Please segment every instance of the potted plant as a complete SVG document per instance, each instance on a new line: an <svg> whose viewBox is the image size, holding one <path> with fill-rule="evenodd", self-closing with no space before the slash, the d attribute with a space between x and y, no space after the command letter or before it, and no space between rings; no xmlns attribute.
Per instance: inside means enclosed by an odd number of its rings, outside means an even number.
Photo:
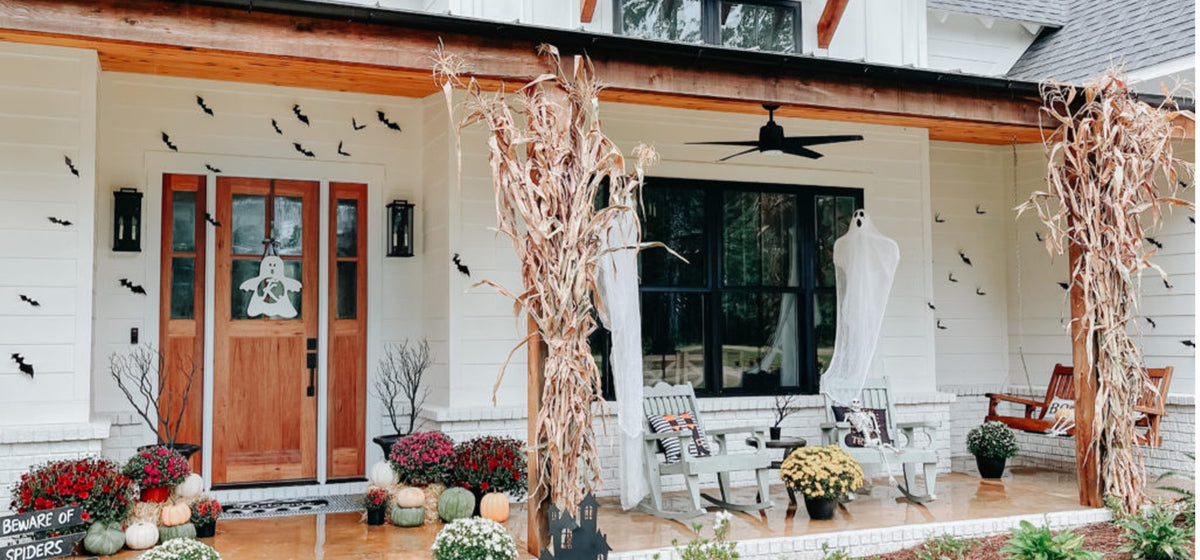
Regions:
<svg viewBox="0 0 1200 560"><path fill-rule="evenodd" d="M503 525L492 520L472 517L456 520L446 525L437 535L431 549L433 560L476 560L484 558L491 558L495 560L516 560L518 556L516 544Z"/></svg>
<svg viewBox="0 0 1200 560"><path fill-rule="evenodd" d="M504 511L501 515L498 510L491 511L493 520L501 521L500 517L507 519L508 497L503 497L503 507L499 503L500 499L490 494L505 493L515 499L523 497L527 489L526 455L522 451L523 444L518 440L503 437L483 436L455 445L452 478L452 485L463 487L476 495L476 515L481 514L485 501Z"/></svg>
<svg viewBox="0 0 1200 560"><path fill-rule="evenodd" d="M784 420L789 416L798 411L796 404L797 395L792 394L775 395L774 404L774 424L769 429L770 440L781 440L781 426Z"/></svg>
<svg viewBox="0 0 1200 560"><path fill-rule="evenodd" d="M445 483L448 479L453 467L454 454L453 441L439 430L438 431L416 432L401 437L392 446L389 456L389 461L397 474L399 483L405 485L423 487L436 483Z"/></svg>
<svg viewBox="0 0 1200 560"><path fill-rule="evenodd" d="M177 440L198 368L191 358L178 360L176 366L181 373L182 390L169 389L167 361L159 350L147 345L136 347L126 354L114 354L110 356L110 374L125 397L152 432L158 435L158 443L178 452L186 459L201 449L198 444L182 443ZM143 446L140 450L151 446Z"/></svg>
<svg viewBox="0 0 1200 560"><path fill-rule="evenodd" d="M821 520L832 519L839 499L843 496L863 487L864 475L860 465L851 455L837 445L831 445L826 447L807 447L794 450L783 462L780 469L780 478L793 490L803 495L806 509L812 519Z"/></svg>
<svg viewBox="0 0 1200 560"><path fill-rule="evenodd" d="M403 435L413 433L417 426L419 415L429 391L429 387L422 387L423 377L431 362L428 342L424 340L410 348L408 341L385 346L383 356L379 362L379 375L372 391L380 400L393 428L394 433L374 437L373 441L382 448L384 457L389 457L393 444ZM406 410L407 426L403 426L398 400L402 402Z"/></svg>
<svg viewBox="0 0 1200 560"><path fill-rule="evenodd" d="M1019 451L1013 430L1003 422L995 421L989 421L971 429L967 436L967 450L974 455L981 477L985 479L998 479L1002 477L1007 458L1015 456Z"/></svg>
<svg viewBox="0 0 1200 560"><path fill-rule="evenodd" d="M220 554L214 549L206 544L196 540L187 538L176 538L165 541L158 546L138 556L136 560L221 560Z"/></svg>
<svg viewBox="0 0 1200 560"><path fill-rule="evenodd" d="M165 502L170 496L172 487L184 481L191 472L187 460L179 453L165 446L150 446L137 452L123 467L122 473L138 484L141 491L141 502Z"/></svg>
<svg viewBox="0 0 1200 560"><path fill-rule="evenodd" d="M214 536L216 523L222 512L222 508L219 502L215 499L204 497L191 505L192 516L191 519L196 528L197 538L206 538Z"/></svg>
<svg viewBox="0 0 1200 560"><path fill-rule="evenodd" d="M95 458L51 461L35 468L21 476L12 489L12 498L9 507L19 513L52 509L72 504L82 505L84 525L63 529L64 533L82 532L86 530L88 524L101 522L120 526L130 512L135 492L134 481L122 474L117 464L108 460Z"/></svg>
<svg viewBox="0 0 1200 560"><path fill-rule="evenodd" d="M373 526L378 526L384 524L389 504L389 495L388 491L382 488L376 487L371 489L364 495L363 502L367 515L367 524Z"/></svg>

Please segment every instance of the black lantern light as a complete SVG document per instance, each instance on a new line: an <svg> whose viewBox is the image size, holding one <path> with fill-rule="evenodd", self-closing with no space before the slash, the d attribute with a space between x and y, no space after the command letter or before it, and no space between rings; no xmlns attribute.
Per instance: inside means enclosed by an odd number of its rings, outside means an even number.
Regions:
<svg viewBox="0 0 1200 560"><path fill-rule="evenodd" d="M114 192L114 225L113 250L123 252L140 252L141 248L141 234L140 236L142 218L141 205L143 194L132 188L122 188Z"/></svg>
<svg viewBox="0 0 1200 560"><path fill-rule="evenodd" d="M387 257L412 257L414 253L414 221L413 217L414 205L405 200L395 200L387 205L388 213L388 242Z"/></svg>

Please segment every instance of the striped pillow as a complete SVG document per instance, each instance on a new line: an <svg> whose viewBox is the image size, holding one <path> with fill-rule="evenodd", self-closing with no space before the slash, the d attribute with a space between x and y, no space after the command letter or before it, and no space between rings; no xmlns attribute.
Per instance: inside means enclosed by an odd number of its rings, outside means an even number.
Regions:
<svg viewBox="0 0 1200 560"><path fill-rule="evenodd" d="M678 414L650 415L647 420L655 433L672 433L690 429L692 441L689 445L689 452L695 457L705 457L711 455L711 448L707 437L699 427L691 414L686 412ZM671 463L679 461L681 457L681 447L678 439L673 438L659 440L659 449L664 453L666 462Z"/></svg>

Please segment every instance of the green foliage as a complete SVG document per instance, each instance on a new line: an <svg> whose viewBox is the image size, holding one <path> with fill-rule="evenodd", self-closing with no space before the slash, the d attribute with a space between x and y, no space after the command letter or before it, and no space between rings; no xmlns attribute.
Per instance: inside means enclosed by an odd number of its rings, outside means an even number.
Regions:
<svg viewBox="0 0 1200 560"><path fill-rule="evenodd" d="M945 535L928 539L915 554L919 560L967 560L969 552L979 544L978 540L971 539L965 540L957 538L951 535Z"/></svg>
<svg viewBox="0 0 1200 560"><path fill-rule="evenodd" d="M1037 527L1027 521L1022 521L1019 528L1014 531L1001 553L1014 560L1102 560L1102 555L1097 552L1088 551L1083 548L1084 537L1065 529L1054 536L1047 527Z"/></svg>
<svg viewBox="0 0 1200 560"><path fill-rule="evenodd" d="M1194 472L1179 472L1169 471L1163 473L1156 478L1157 489L1177 495L1176 499L1171 502L1171 508L1184 516L1186 525L1194 531L1195 523L1195 493L1192 488L1161 484L1165 479L1176 477L1195 481ZM1196 458L1194 453L1183 454L1194 463Z"/></svg>
<svg viewBox="0 0 1200 560"><path fill-rule="evenodd" d="M1192 556L1186 545L1192 541L1189 528L1175 527L1176 511L1162 506L1155 506L1147 509L1142 516L1132 515L1120 518L1114 523L1123 530L1123 535L1127 542L1118 550L1130 553L1132 560L1190 560Z"/></svg>
<svg viewBox="0 0 1200 560"><path fill-rule="evenodd" d="M990 421L970 429L967 438L967 447L969 452L978 457L998 459L1005 459L1015 456L1019 451L1014 433L1011 428L999 421Z"/></svg>
<svg viewBox="0 0 1200 560"><path fill-rule="evenodd" d="M677 539L672 540L672 544L681 560L735 560L740 557L736 549L736 543L728 540L729 525L732 515L722 510L717 515L713 530L714 535L711 540L701 536L702 524L697 523L692 526L698 536L685 545L680 546Z"/></svg>
<svg viewBox="0 0 1200 560"><path fill-rule="evenodd" d="M844 550L840 549L830 550L827 543L822 543L822 560L852 560L852 557Z"/></svg>

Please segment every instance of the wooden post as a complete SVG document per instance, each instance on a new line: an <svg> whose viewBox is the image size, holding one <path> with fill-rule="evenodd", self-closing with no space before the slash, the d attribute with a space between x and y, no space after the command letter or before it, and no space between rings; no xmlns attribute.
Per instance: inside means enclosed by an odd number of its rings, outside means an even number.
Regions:
<svg viewBox="0 0 1200 560"><path fill-rule="evenodd" d="M1087 313L1082 287L1074 275L1084 250L1072 242L1069 247L1069 264L1072 280L1070 293L1071 327L1075 397L1075 421L1076 465L1080 504L1089 507L1103 507L1099 450L1091 445L1094 438L1093 427L1098 379L1088 360L1089 350L1095 356L1095 337L1087 334L1093 319Z"/></svg>
<svg viewBox="0 0 1200 560"><path fill-rule="evenodd" d="M527 422L529 449L528 457L527 480L529 495L527 502L527 551L537 558L549 544L548 515L550 499L546 491L539 489L542 482L543 474L540 469L539 453L536 445L537 423L544 383L544 364L547 350L542 338L538 337L528 343L527 392ZM534 334L538 331L535 321L530 316L527 329L528 334Z"/></svg>

